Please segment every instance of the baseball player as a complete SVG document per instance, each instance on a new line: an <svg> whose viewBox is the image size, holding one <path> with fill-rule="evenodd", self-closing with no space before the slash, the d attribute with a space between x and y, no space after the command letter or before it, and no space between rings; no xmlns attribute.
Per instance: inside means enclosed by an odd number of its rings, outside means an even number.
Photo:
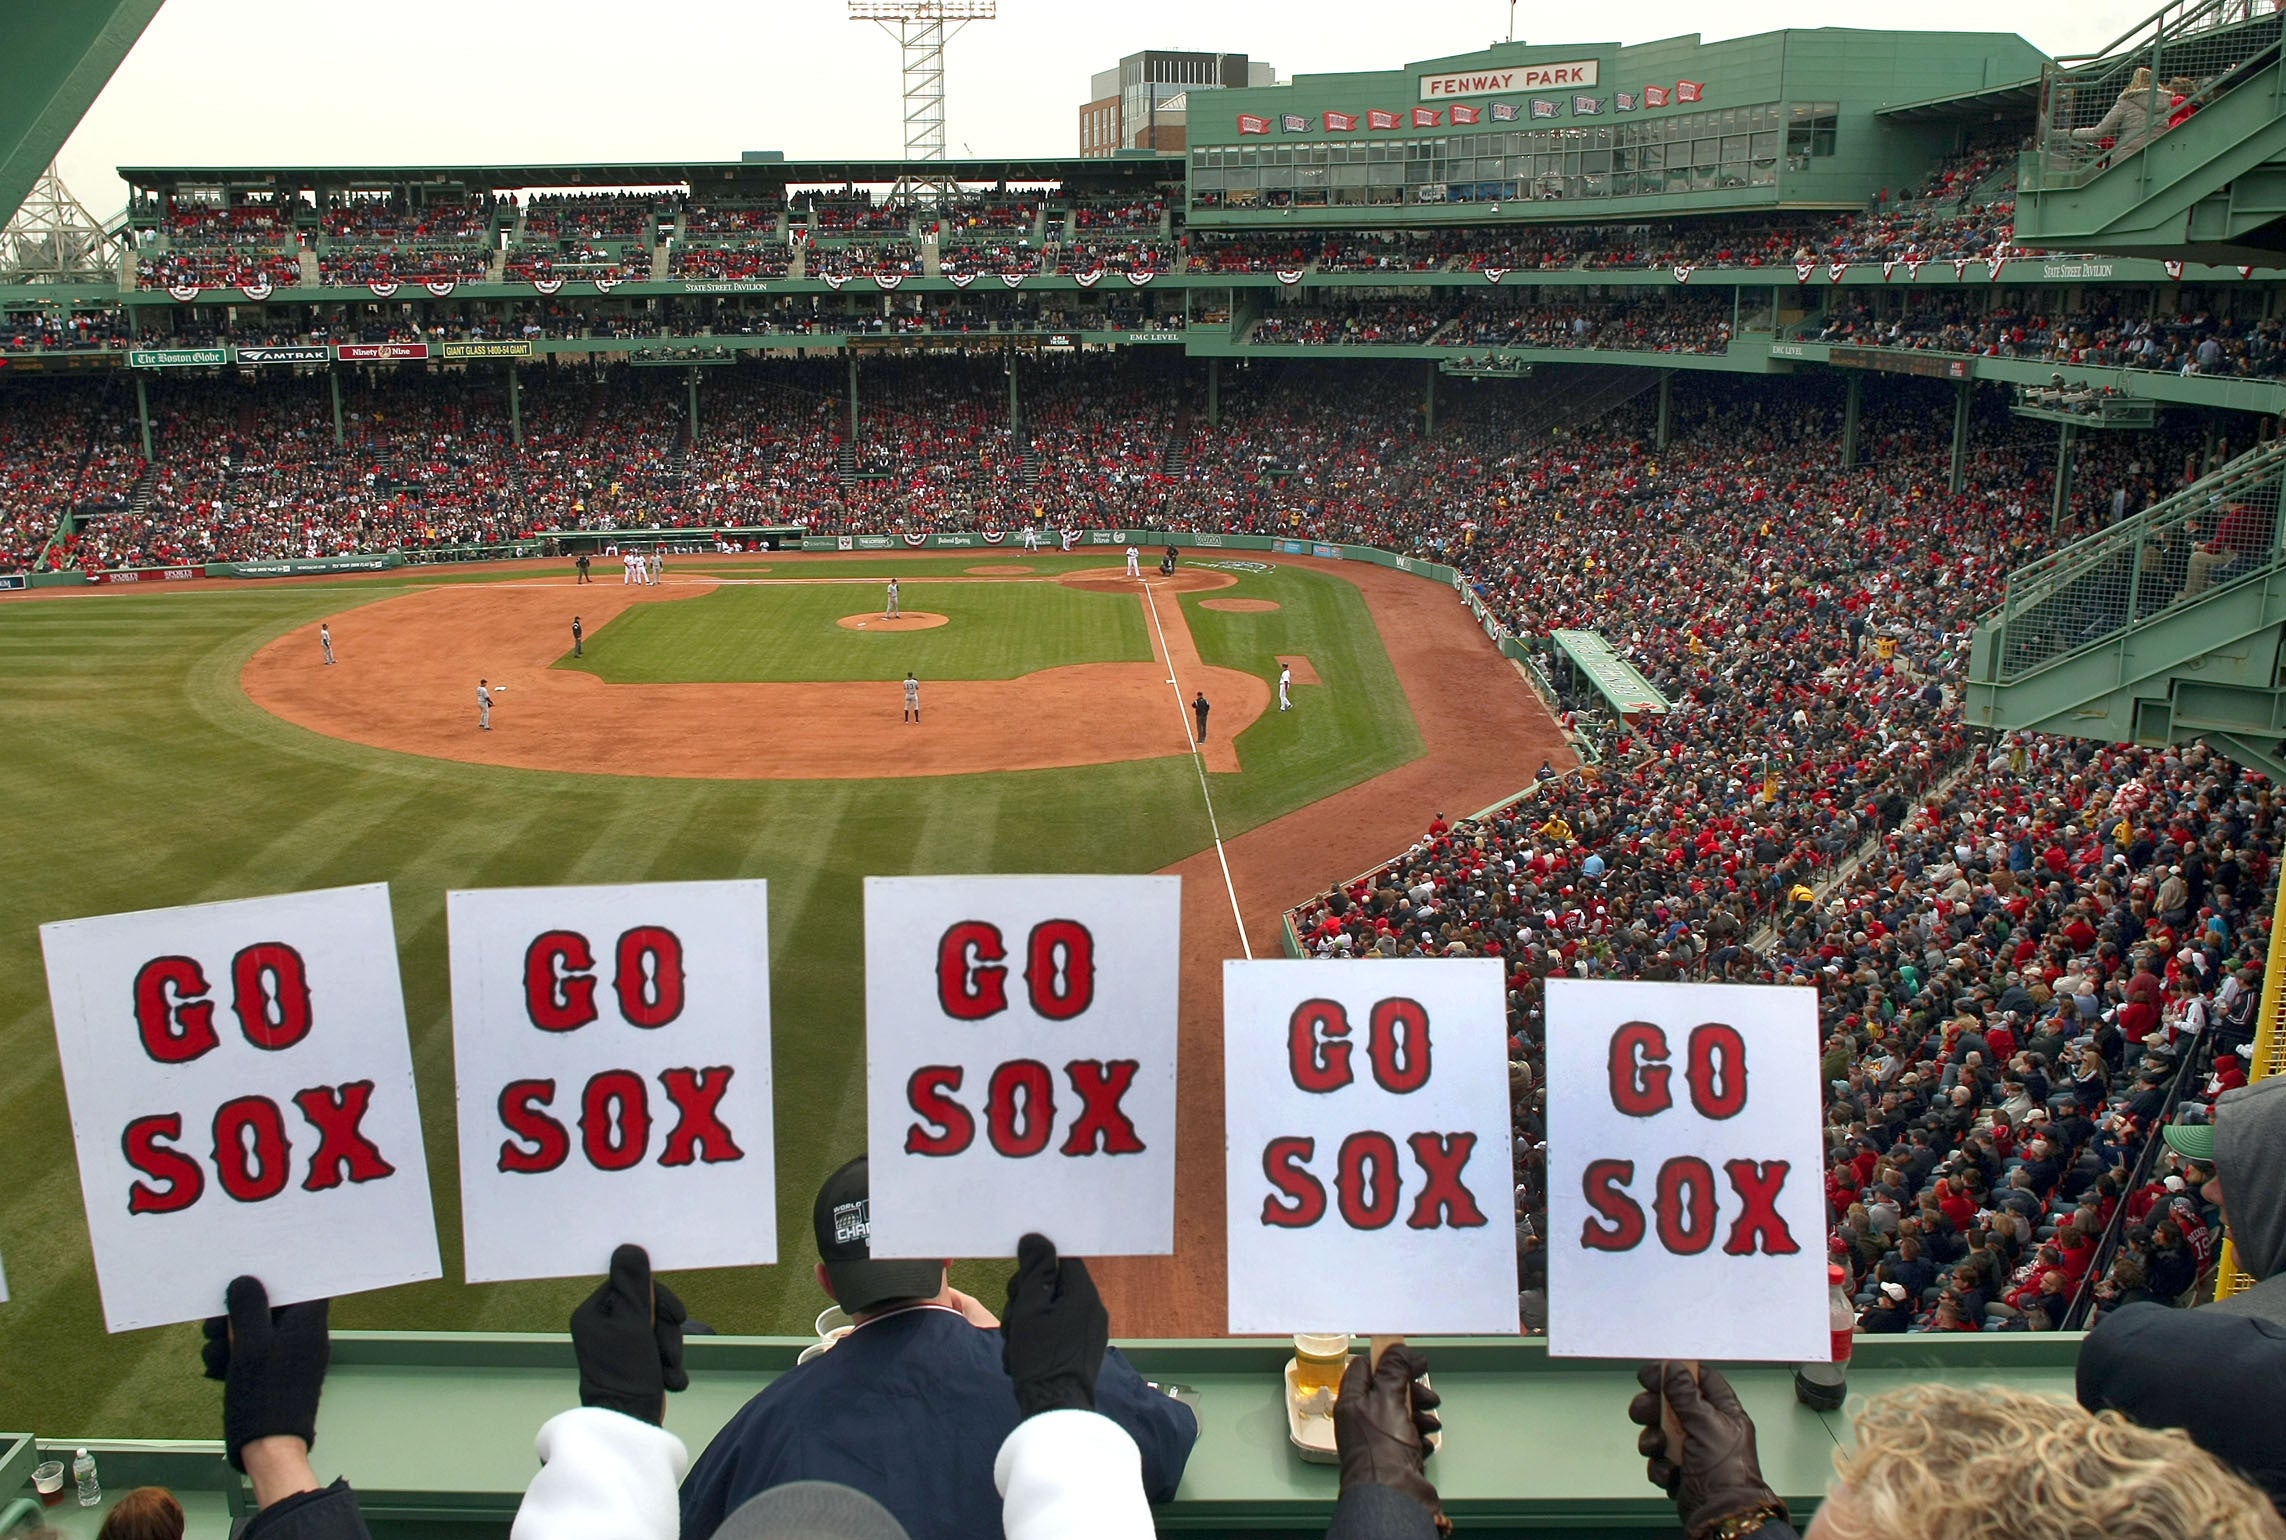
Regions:
<svg viewBox="0 0 2286 1540"><path fill-rule="evenodd" d="M885 618L892 620L898 618L900 613L900 591L898 582L894 577L887 582Z"/></svg>
<svg viewBox="0 0 2286 1540"><path fill-rule="evenodd" d="M1202 689L1191 705L1197 720L1197 742L1203 745L1207 739L1207 725L1211 706Z"/></svg>
<svg viewBox="0 0 2286 1540"><path fill-rule="evenodd" d="M650 555L649 576L648 582L655 585L660 581L663 572L663 547L654 546Z"/></svg>
<svg viewBox="0 0 2286 1540"><path fill-rule="evenodd" d="M1125 575L1131 579L1140 578L1139 548L1131 544L1125 549Z"/></svg>
<svg viewBox="0 0 2286 1540"><path fill-rule="evenodd" d="M903 720L915 725L920 723L919 685L913 673L909 671L903 683L904 701L904 711Z"/></svg>
<svg viewBox="0 0 2286 1540"><path fill-rule="evenodd" d="M336 660L330 634L329 624L321 622L320 638L323 654L324 664L328 666L335 664Z"/></svg>
<svg viewBox="0 0 2286 1540"><path fill-rule="evenodd" d="M493 701L487 679L480 678L477 696L480 714L480 730L491 731L489 722Z"/></svg>
<svg viewBox="0 0 2286 1540"><path fill-rule="evenodd" d="M1061 550L1067 553L1075 549L1078 543L1079 532L1074 528L1066 528L1061 533Z"/></svg>
<svg viewBox="0 0 2286 1540"><path fill-rule="evenodd" d="M631 550L622 554L623 576L623 586L630 586L639 582L637 567L639 559Z"/></svg>
<svg viewBox="0 0 2286 1540"><path fill-rule="evenodd" d="M1027 519L1022 530L1022 546L1027 551L1037 551L1040 547L1040 539L1038 531L1033 523Z"/></svg>
<svg viewBox="0 0 2286 1540"><path fill-rule="evenodd" d="M1291 709L1290 695L1291 677L1290 665L1281 663L1277 685L1279 709L1282 713Z"/></svg>
<svg viewBox="0 0 2286 1540"><path fill-rule="evenodd" d="M583 656L583 629L580 617L576 613L571 622L571 632L575 647L575 658Z"/></svg>
<svg viewBox="0 0 2286 1540"><path fill-rule="evenodd" d="M575 564L576 568L576 576L575 585L593 583L590 574L590 557L584 552L578 556Z"/></svg>

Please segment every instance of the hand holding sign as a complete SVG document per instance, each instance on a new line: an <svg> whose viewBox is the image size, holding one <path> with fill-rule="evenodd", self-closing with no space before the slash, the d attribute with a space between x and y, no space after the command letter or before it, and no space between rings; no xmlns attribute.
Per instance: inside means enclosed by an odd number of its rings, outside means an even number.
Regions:
<svg viewBox="0 0 2286 1540"><path fill-rule="evenodd" d="M469 1282L589 1274L625 1240L647 1249L650 1266L669 1269L772 1263L776 1260L766 883L739 881L470 891L448 893L466 1267Z"/></svg>
<svg viewBox="0 0 2286 1540"><path fill-rule="evenodd" d="M1501 968L1488 959L1322 962L1273 961L1225 963L1226 1126L1229 1328L1235 1333L1301 1331L1516 1332L1518 1324Z"/></svg>
<svg viewBox="0 0 2286 1540"><path fill-rule="evenodd" d="M868 1093L872 1255L909 1258L1015 1255L1026 1232L1047 1232L1079 1255L1164 1254L1172 1249L1180 886L1170 877L986 877L866 878Z"/></svg>
<svg viewBox="0 0 2286 1540"><path fill-rule="evenodd" d="M290 1303L440 1275L386 887L375 885L46 924L40 932L107 1328L113 1331L207 1317L233 1276L258 1272L276 1301Z"/></svg>
<svg viewBox="0 0 2286 1540"><path fill-rule="evenodd" d="M1825 1358L1832 1347L1826 1304L1815 992L1796 988L1550 980L1548 994L1550 1352L1562 1356L1807 1360Z"/></svg>

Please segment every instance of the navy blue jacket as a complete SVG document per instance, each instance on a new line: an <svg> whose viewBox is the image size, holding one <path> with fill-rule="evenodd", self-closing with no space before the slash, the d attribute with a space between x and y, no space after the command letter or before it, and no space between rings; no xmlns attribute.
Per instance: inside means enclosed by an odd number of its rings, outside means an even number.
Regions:
<svg viewBox="0 0 2286 1540"><path fill-rule="evenodd" d="M1021 1421L997 1331L979 1329L951 1309L921 1307L879 1317L857 1328L828 1352L782 1375L756 1396L716 1435L681 1487L681 1540L707 1540L730 1513L762 1490L802 1479L841 1482L871 1496L891 1511L915 1540L973 1540L1002 1534L1001 1502L991 1475L1000 1444ZM1173 1497L1198 1430L1192 1410L1149 1387L1116 1349L1108 1350L1098 1379L1096 1410L1131 1434L1141 1451L1144 1494L1155 1504Z"/></svg>

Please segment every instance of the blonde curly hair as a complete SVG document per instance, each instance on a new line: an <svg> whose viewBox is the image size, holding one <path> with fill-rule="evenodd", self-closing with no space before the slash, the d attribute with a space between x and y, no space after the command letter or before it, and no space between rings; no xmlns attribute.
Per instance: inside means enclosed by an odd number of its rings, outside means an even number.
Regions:
<svg viewBox="0 0 2286 1540"><path fill-rule="evenodd" d="M2286 1527L2264 1494L2176 1431L2145 1429L2109 1411L2092 1415L2077 1406L1994 1385L1968 1387L1924 1384L1872 1398L1855 1417L1856 1446L1837 1453L1834 1528L1895 1540L2015 1540L2034 1533L2044 1540L2286 1540Z"/></svg>

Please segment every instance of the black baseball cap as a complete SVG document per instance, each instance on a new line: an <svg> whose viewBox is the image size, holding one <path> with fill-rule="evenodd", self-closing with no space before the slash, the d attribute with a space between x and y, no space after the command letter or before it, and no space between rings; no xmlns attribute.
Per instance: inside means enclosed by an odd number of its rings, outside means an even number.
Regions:
<svg viewBox="0 0 2286 1540"><path fill-rule="evenodd" d="M861 1155L835 1171L821 1187L815 1201L813 1219L816 1244L838 1304L852 1316L892 1301L928 1298L937 1294L944 1285L943 1262L930 1259L875 1260L870 1257L869 1158Z"/></svg>

